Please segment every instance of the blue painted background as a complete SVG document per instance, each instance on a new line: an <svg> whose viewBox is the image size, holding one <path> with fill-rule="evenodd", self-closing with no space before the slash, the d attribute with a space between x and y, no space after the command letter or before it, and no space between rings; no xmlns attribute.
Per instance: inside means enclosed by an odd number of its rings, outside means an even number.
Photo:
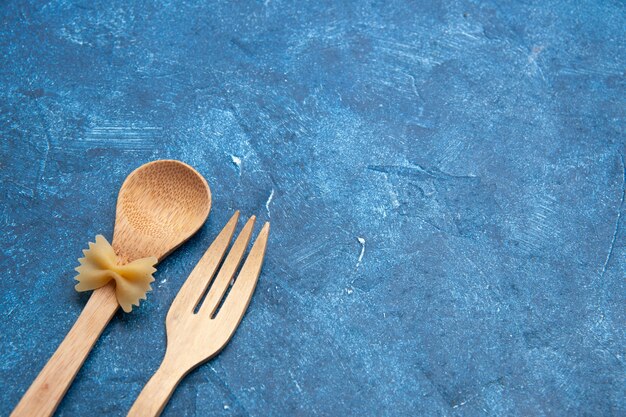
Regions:
<svg viewBox="0 0 626 417"><path fill-rule="evenodd" d="M0 177L1 181L0 336L0 416L8 414L76 319L89 295L73 291L74 267L83 247L99 233L112 237L116 195L125 176L145 161L176 158L195 166L212 186L214 206L206 227L160 266L154 291L140 308L128 315L118 313L99 341L58 410L58 416L124 415L164 354L164 318L178 287L235 209L273 223L268 254L257 292L236 336L219 357L187 376L163 415L335 416L626 415L626 393L624 356L626 249L625 167L626 7L622 1L285 2L117 1L5 1L0 7Z"/></svg>

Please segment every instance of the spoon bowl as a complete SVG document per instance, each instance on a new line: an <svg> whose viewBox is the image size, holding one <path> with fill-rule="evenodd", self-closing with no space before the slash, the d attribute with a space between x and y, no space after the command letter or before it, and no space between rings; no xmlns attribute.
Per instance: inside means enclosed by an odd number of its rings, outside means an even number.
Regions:
<svg viewBox="0 0 626 417"><path fill-rule="evenodd" d="M209 213L211 204L211 193L206 180L189 165L176 160L160 160L145 164L131 173L122 185L118 198L113 242L113 246L119 258L125 262L149 256L154 256L161 260L194 234L204 223Z"/></svg>

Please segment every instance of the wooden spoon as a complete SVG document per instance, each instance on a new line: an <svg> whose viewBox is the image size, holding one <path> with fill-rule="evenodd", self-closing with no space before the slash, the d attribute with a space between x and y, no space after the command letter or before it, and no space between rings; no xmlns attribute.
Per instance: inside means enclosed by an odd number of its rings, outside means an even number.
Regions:
<svg viewBox="0 0 626 417"><path fill-rule="evenodd" d="M172 160L161 160L148 163L138 168L129 175L122 186L118 198L113 241L112 245L121 261L128 262L145 257L154 256L161 260L193 235L205 222L211 207L211 193L206 180L191 167L181 162ZM112 280L109 284L94 291L77 320L61 344L20 401L11 416L35 417L52 415L63 397L94 344L119 307L115 294L115 285Z"/></svg>

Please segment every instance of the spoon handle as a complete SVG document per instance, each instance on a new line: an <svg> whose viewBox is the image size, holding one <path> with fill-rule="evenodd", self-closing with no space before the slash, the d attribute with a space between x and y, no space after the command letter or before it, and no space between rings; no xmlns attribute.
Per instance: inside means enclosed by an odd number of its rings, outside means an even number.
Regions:
<svg viewBox="0 0 626 417"><path fill-rule="evenodd" d="M94 291L70 331L29 388L13 411L10 417L28 417L51 416L56 409L93 346L116 311L119 305L115 296L115 288L113 284L109 284Z"/></svg>

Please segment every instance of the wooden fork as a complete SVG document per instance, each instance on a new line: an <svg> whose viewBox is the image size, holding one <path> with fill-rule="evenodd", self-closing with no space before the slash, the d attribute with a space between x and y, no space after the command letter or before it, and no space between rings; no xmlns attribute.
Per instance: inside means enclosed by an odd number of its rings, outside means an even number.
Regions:
<svg viewBox="0 0 626 417"><path fill-rule="evenodd" d="M237 238L203 301L203 296L216 273L231 241L240 212L236 212L216 238L189 276L174 300L166 318L167 347L164 358L160 366L141 392L127 416L159 416L176 387L185 375L194 368L213 357L222 350L232 337L247 308L255 288L262 265L269 232L269 223L265 223L250 251L249 255L220 307L221 302L242 259L251 237L255 216L250 218Z"/></svg>

